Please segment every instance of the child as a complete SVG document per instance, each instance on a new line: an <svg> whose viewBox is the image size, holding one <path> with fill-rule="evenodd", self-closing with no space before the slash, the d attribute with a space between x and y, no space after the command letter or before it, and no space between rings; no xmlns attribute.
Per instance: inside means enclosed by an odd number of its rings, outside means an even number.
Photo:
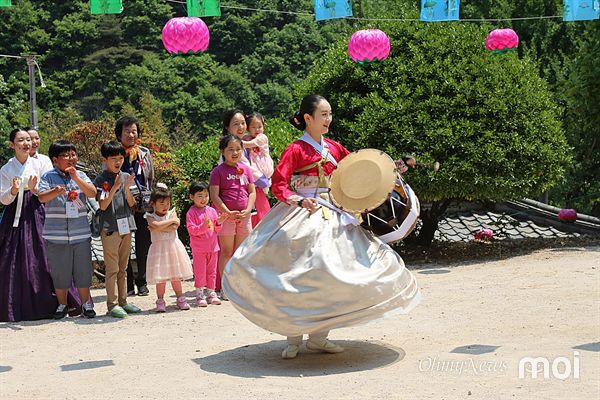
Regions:
<svg viewBox="0 0 600 400"><path fill-rule="evenodd" d="M227 214L217 215L216 210L208 205L209 199L208 185L203 182L192 182L189 189L189 196L193 203L186 215L186 224L190 239L190 244L193 255L193 265L196 294L196 306L205 308L209 302L213 305L220 305L221 303L215 291L216 285L217 264L219 255L219 247L217 234L221 229L223 221L227 218Z"/></svg>
<svg viewBox="0 0 600 400"><path fill-rule="evenodd" d="M140 309L134 305L127 303L127 270L131 247L131 231L136 229L135 221L131 209L136 203L129 186L135 185L134 176L120 171L126 152L120 143L113 141L101 145L101 152L106 168L94 181L97 192L97 198L100 208L100 235L102 243L105 265L105 284L107 295L107 304L108 314L117 318L125 318L128 313L140 313Z"/></svg>
<svg viewBox="0 0 600 400"><path fill-rule="evenodd" d="M94 318L96 314L92 306L89 302L92 276L91 243L91 235L90 226L87 218L86 199L95 197L96 189L85 173L75 169L78 158L74 144L66 140L59 140L51 145L49 149L49 155L55 167L43 175L39 184L39 202L47 203L45 208L46 216L43 234L47 249L47 256L59 305L54 315L55 320L64 318L68 312L67 301L67 294L73 280L80 296L84 316Z"/></svg>
<svg viewBox="0 0 600 400"><path fill-rule="evenodd" d="M227 219L223 222L223 226L218 235L220 251L218 266L221 277L225 266L239 245L247 236L252 229L250 215L255 202L255 186L251 170L240 162L243 154L242 141L236 136L228 134L221 137L219 146L224 162L213 169L210 178L210 195L217 210L227 215ZM222 299L228 300L223 293Z"/></svg>
<svg viewBox="0 0 600 400"><path fill-rule="evenodd" d="M188 310L190 307L182 291L181 280L190 279L193 275L190 259L182 243L178 238L177 231L180 221L176 214L175 208L170 210L171 202L171 194L166 185L159 182L152 191L150 198L150 204L153 209L153 213L146 213L144 216L148 222L148 226L151 233L151 245L148 253L147 274L147 283L156 285L157 299L155 312L166 312L166 306L164 298L167 281L170 281L177 298L176 305L181 310Z"/></svg>
<svg viewBox="0 0 600 400"><path fill-rule="evenodd" d="M269 144L267 136L264 133L264 117L258 113L254 113L246 118L247 128L250 136L249 140L244 140L243 143L244 148L249 149L249 157L251 165L260 171L263 175L255 182L256 186L263 190L257 190L255 206L257 213L252 216L252 226L255 227L258 223L270 209L270 205L266 196L270 185L270 179L274 171L273 161L269 154Z"/></svg>

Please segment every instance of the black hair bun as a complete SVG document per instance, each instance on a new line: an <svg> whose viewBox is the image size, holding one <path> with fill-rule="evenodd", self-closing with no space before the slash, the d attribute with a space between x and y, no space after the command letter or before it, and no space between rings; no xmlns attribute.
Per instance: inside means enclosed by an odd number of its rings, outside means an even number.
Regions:
<svg viewBox="0 0 600 400"><path fill-rule="evenodd" d="M299 113L301 112L296 112L291 118L290 116L289 122L297 129L301 130L305 130L306 126L306 123L303 117L304 116Z"/></svg>

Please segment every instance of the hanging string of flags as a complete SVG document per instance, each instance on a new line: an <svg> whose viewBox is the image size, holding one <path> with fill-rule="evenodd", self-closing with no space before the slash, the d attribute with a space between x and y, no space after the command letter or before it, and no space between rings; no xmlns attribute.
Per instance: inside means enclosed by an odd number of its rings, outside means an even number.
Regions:
<svg viewBox="0 0 600 400"><path fill-rule="evenodd" d="M165 0L174 3L186 4L188 17L173 18L167 22L162 33L163 43L168 53L177 55L202 53L207 49L210 39L210 33L207 26L199 17L221 16L221 8L235 8L249 10L301 14L308 13L255 9L221 5L220 0ZM379 30L370 29L355 32L350 39L347 51L353 60L361 64L384 61L389 54L390 48L389 39L385 33ZM420 20L426 22L459 21L460 0L421 0ZM385 19L362 18L353 17L351 0L314 0L314 15L317 21L341 18L350 18L360 20L383 20ZM569 21L600 19L600 0L564 0L563 19ZM518 35L511 29L495 29L486 38L486 49L498 54L514 51L519 42ZM90 0L91 14L121 14L124 8L122 0ZM555 18L559 16L543 16L539 17L526 17L486 20L491 21ZM12 6L11 0L0 0L0 7ZM484 19L464 19L461 21L487 21ZM407 19L386 19L385 20L409 21Z"/></svg>
<svg viewBox="0 0 600 400"><path fill-rule="evenodd" d="M222 5L220 0L164 0L173 3L187 4L188 17L210 17L221 16L221 8L245 10L286 14L311 15L315 17L316 21L344 18L369 21L419 21L428 22L451 21L476 22L490 21L547 19L560 18L560 15L552 16L476 19L459 19L460 0L421 0L421 10L419 19L398 18L359 18L353 16L351 0L314 0L314 13L287 11ZM600 0L563 0L563 21L570 21L596 20L600 19ZM123 12L123 0L90 0L91 14L119 14ZM13 7L12 0L0 0L0 7Z"/></svg>

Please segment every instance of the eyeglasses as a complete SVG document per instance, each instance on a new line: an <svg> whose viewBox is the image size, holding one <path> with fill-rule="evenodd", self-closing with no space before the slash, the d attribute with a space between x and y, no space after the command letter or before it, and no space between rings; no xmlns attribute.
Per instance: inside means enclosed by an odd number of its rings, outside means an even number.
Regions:
<svg viewBox="0 0 600 400"><path fill-rule="evenodd" d="M76 153L69 153L67 154L60 154L59 157L65 159L77 159L78 157Z"/></svg>

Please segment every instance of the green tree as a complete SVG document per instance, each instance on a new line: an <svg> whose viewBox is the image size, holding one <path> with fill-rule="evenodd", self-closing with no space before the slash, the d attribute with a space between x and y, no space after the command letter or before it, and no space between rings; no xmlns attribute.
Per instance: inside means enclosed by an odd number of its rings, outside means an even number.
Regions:
<svg viewBox="0 0 600 400"><path fill-rule="evenodd" d="M575 158L574 162L569 164L566 183L554 191L554 198L562 199L561 206L575 207L581 212L585 212L600 217L600 116L599 112L600 104L600 60L597 56L600 52L600 29L596 24L587 31L578 55L571 63L571 72L565 80L561 89L564 94L567 105L565 115L566 127L569 143L574 148Z"/></svg>
<svg viewBox="0 0 600 400"><path fill-rule="evenodd" d="M0 166L5 164L10 157L12 157L13 153L8 144L8 137L10 131L19 126L18 123L16 126L15 116L24 110L26 101L23 93L11 94L9 92L8 87L2 75L0 75L0 96L4 101L0 103Z"/></svg>
<svg viewBox="0 0 600 400"><path fill-rule="evenodd" d="M424 161L439 160L444 168L437 174L420 171L411 174L410 179L421 199L432 202L431 208L422 212L423 225L418 240L425 245L431 242L440 217L453 201L468 200L502 200L534 195L551 187L561 179L570 154L558 117L559 112L545 81L539 77L535 64L527 58L520 59L516 54L497 56L482 49L481 43L488 30L475 25L440 23L436 24L390 24L384 27L392 42L392 53L384 63L361 66L350 61L346 55L346 42L337 43L315 66L306 80L298 89L299 94L321 93L331 101L335 115L334 135L353 150L369 147L382 149L394 157L409 152Z"/></svg>

